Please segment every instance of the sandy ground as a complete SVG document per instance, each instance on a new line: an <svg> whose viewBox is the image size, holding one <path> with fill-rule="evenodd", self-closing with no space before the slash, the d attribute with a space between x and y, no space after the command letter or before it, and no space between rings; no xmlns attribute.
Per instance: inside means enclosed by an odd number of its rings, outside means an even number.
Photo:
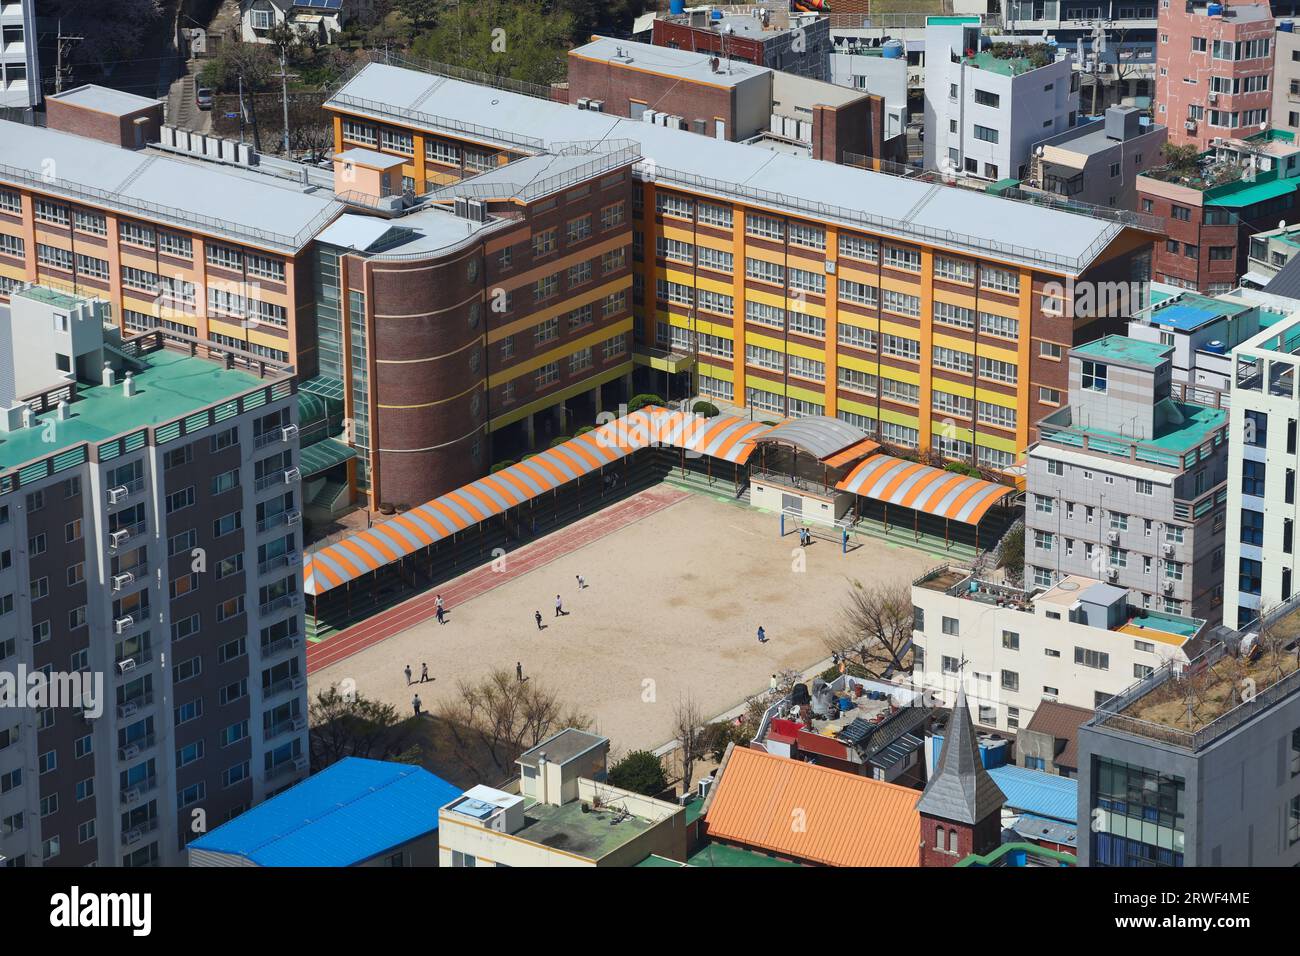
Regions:
<svg viewBox="0 0 1300 956"><path fill-rule="evenodd" d="M520 660L525 672L592 717L617 752L659 746L671 737L673 705L688 691L710 718L765 689L774 670L808 667L827 657L821 635L838 623L850 580L912 579L935 562L925 554L872 541L844 556L835 543L818 540L806 551L806 570L794 571L796 535L778 536L778 517L691 494L671 506L449 610L447 625L428 620L311 676L311 693L347 678L355 679L357 693L389 702L408 714L417 689L427 711L455 692L457 679L478 679L494 667L512 668ZM417 681L423 661L436 681L408 689L402 669L410 663ZM562 594L566 616L554 617L555 594ZM770 640L759 646L755 632L760 623ZM538 631L532 614L540 609L546 629ZM584 575L588 587L577 591L576 574Z"/></svg>

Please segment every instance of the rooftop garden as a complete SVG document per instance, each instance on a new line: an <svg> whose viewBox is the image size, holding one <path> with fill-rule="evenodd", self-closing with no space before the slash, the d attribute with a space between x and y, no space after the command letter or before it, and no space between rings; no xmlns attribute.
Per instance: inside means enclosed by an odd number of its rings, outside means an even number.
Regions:
<svg viewBox="0 0 1300 956"><path fill-rule="evenodd" d="M1230 160L1219 161L1213 152L1202 153L1193 145L1178 145L1167 143L1161 148L1166 161L1166 165L1147 170L1143 175L1165 182L1175 183L1199 190L1204 190L1240 181L1243 175L1243 167L1240 163Z"/></svg>
<svg viewBox="0 0 1300 956"><path fill-rule="evenodd" d="M1056 60L1056 49L1051 45L1044 43L1028 43L994 42L978 52L968 51L966 62L971 66L1011 75L1016 75L1050 65Z"/></svg>

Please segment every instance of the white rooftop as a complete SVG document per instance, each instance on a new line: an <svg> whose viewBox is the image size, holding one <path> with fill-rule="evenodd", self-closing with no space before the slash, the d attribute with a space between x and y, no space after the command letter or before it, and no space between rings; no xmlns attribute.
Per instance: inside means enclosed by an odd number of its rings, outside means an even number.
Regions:
<svg viewBox="0 0 1300 956"><path fill-rule="evenodd" d="M305 191L301 185L231 167L181 160L150 153L123 149L103 142L58 131L0 120L0 182L26 186L46 193L79 198L107 207L246 242L296 252L309 242L316 231L343 208L326 188Z"/></svg>
<svg viewBox="0 0 1300 956"><path fill-rule="evenodd" d="M400 157L378 151L361 148L350 148L335 155L334 159L365 167L386 170L403 165L405 161Z"/></svg>
<svg viewBox="0 0 1300 956"><path fill-rule="evenodd" d="M49 94L46 98L57 100L100 112L118 116L126 115L159 104L161 100L149 98L110 88L91 84L87 84L61 93Z"/></svg>
<svg viewBox="0 0 1300 956"><path fill-rule="evenodd" d="M643 176L706 193L745 199L769 208L836 220L877 232L1073 274L1085 268L1124 228L1118 223L946 186L916 181L706 137L445 77L377 63L368 64L328 100L328 104L346 112L496 144L537 151L552 143L620 138L639 142Z"/></svg>
<svg viewBox="0 0 1300 956"><path fill-rule="evenodd" d="M717 86L732 87L772 72L769 68L736 61L719 60L717 71L713 67L714 56L710 54L596 36L589 43L570 51L569 55L613 64L631 69L645 71Z"/></svg>

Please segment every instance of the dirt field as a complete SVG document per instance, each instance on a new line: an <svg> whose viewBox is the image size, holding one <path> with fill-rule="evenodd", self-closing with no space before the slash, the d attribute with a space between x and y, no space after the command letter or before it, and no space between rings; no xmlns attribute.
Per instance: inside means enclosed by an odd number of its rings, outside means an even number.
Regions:
<svg viewBox="0 0 1300 956"><path fill-rule="evenodd" d="M936 562L924 554L872 541L844 556L833 542L817 540L806 552L806 571L792 571L797 536L778 537L778 517L689 494L681 501L457 606L448 606L448 624L429 620L311 675L311 693L350 677L360 694L385 700L409 714L412 695L418 689L426 710L434 709L460 678L478 678L494 667L512 668L520 660L526 675L544 682L566 700L591 715L616 752L659 746L670 738L673 704L688 690L710 717L767 688L770 674L784 668L805 668L827 657L821 634L837 624L849 580L911 579ZM437 681L408 689L402 669L409 663L417 679L423 661ZM562 594L566 616L554 617L555 594ZM761 623L770 641L759 646L755 631ZM537 630L533 611L541 611L545 630ZM588 587L577 591L576 574L584 574Z"/></svg>

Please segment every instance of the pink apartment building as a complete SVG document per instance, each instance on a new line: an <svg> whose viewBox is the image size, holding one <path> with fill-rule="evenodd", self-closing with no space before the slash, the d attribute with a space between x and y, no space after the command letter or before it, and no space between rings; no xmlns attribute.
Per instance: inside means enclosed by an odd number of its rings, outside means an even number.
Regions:
<svg viewBox="0 0 1300 956"><path fill-rule="evenodd" d="M1217 137L1246 137L1259 131L1269 123L1272 89L1274 19L1269 4L1256 2L1186 3L1175 0L1161 0L1158 16L1156 121L1167 126L1169 144L1192 144L1205 151Z"/></svg>

